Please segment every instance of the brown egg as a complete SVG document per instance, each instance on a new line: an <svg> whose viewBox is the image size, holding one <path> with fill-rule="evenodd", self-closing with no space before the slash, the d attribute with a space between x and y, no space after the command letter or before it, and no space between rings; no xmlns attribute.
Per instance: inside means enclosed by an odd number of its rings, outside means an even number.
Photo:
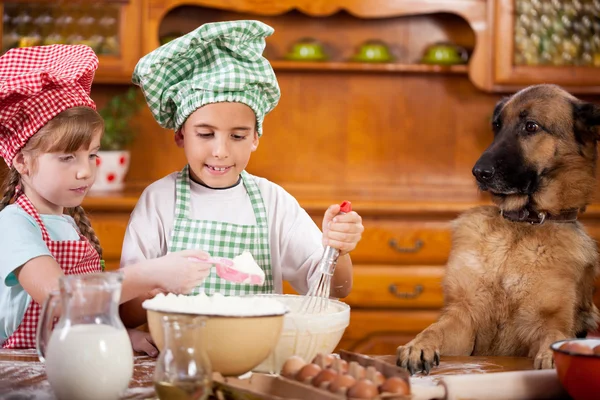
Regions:
<svg viewBox="0 0 600 400"><path fill-rule="evenodd" d="M378 396L379 392L377 387L374 383L369 380L365 379L361 379L347 391L347 396L351 398L364 399L372 399L377 396Z"/></svg>
<svg viewBox="0 0 600 400"><path fill-rule="evenodd" d="M316 387L321 388L326 388L339 374L331 369L323 369L312 379L311 384Z"/></svg>
<svg viewBox="0 0 600 400"><path fill-rule="evenodd" d="M336 357L331 366L329 367L339 373L346 374L348 371L348 365L347 361L337 358Z"/></svg>
<svg viewBox="0 0 600 400"><path fill-rule="evenodd" d="M295 380L305 383L309 383L313 377L314 378L321 370L321 369L318 365L314 364L311 363L306 365L301 368L295 376Z"/></svg>
<svg viewBox="0 0 600 400"><path fill-rule="evenodd" d="M301 357L297 356L290 356L286 361L282 367L281 371L281 375L288 378L293 378L302 367L306 365L306 363Z"/></svg>
<svg viewBox="0 0 600 400"><path fill-rule="evenodd" d="M593 351L595 355L600 355L600 345L599 345L595 347L594 347Z"/></svg>
<svg viewBox="0 0 600 400"><path fill-rule="evenodd" d="M384 383L380 385L379 389L380 393L384 393L399 394L403 395L410 394L409 384L404 380L398 377L389 377Z"/></svg>
<svg viewBox="0 0 600 400"><path fill-rule="evenodd" d="M336 357L331 354L326 355L328 354L318 353L312 361L313 364L317 364L318 365L322 368L328 368L334 361Z"/></svg>
<svg viewBox="0 0 600 400"><path fill-rule="evenodd" d="M593 354L593 350L588 346L575 342L568 342L560 346L560 349L566 351L577 354Z"/></svg>
<svg viewBox="0 0 600 400"><path fill-rule="evenodd" d="M385 378L383 374L377 370L374 366L368 366L366 370L365 377L367 379L371 381L378 386L384 383L385 382Z"/></svg>
<svg viewBox="0 0 600 400"><path fill-rule="evenodd" d="M328 387L328 390L333 393L341 394L345 394L346 390L352 387L356 383L356 379L350 375L346 374L338 374L338 376L332 381Z"/></svg>
<svg viewBox="0 0 600 400"><path fill-rule="evenodd" d="M351 375L357 380L361 379L365 377L365 371L364 367L363 367L355 361L349 362L348 373Z"/></svg>

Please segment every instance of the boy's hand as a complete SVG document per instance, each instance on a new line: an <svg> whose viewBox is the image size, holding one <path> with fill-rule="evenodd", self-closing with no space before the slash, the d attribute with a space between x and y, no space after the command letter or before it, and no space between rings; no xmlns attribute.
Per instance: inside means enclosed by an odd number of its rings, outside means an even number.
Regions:
<svg viewBox="0 0 600 400"><path fill-rule="evenodd" d="M182 294L188 294L196 287L200 285L209 274L212 264L207 261L209 257L208 253L200 250L186 250L178 252L171 253L162 257L151 260L153 271L149 273L155 274L156 287L167 293Z"/></svg>
<svg viewBox="0 0 600 400"><path fill-rule="evenodd" d="M356 212L352 211L346 214L340 214L340 204L334 204L328 208L324 215L323 226L323 245L326 246L328 245L340 251L340 256L348 253L354 249L359 241L364 230L362 223L362 219Z"/></svg>
<svg viewBox="0 0 600 400"><path fill-rule="evenodd" d="M156 357L159 353L157 348L152 339L150 333L142 331L135 329L128 329L129 338L132 344L132 349L136 352L144 353L152 357Z"/></svg>

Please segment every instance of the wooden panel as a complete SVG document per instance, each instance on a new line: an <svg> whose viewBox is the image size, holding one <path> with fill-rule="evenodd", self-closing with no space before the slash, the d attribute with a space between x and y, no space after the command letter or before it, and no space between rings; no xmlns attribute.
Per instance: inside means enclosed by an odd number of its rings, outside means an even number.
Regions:
<svg viewBox="0 0 600 400"><path fill-rule="evenodd" d="M105 263L105 270L107 271L111 271L118 270L120 265L119 260L107 260Z"/></svg>
<svg viewBox="0 0 600 400"><path fill-rule="evenodd" d="M90 214L91 222L103 248L103 256L106 261L119 261L126 229L129 218L129 214L94 213L96 214Z"/></svg>
<svg viewBox="0 0 600 400"><path fill-rule="evenodd" d="M396 347L407 342L432 323L436 321L439 316L439 311L366 311L353 309L351 313L350 324L337 348L360 352L368 354L395 354Z"/></svg>
<svg viewBox="0 0 600 400"><path fill-rule="evenodd" d="M600 221L596 220L590 220L582 219L581 221L583 224L588 234L598 242L600 242Z"/></svg>
<svg viewBox="0 0 600 400"><path fill-rule="evenodd" d="M392 266L364 265L356 265L353 270L353 288L351 294L343 300L352 307L371 308L402 308L425 309L440 309L444 304L441 283L445 273L445 266L413 266L400 268Z"/></svg>
<svg viewBox="0 0 600 400"><path fill-rule="evenodd" d="M335 351L342 349L364 354L375 355L385 355L396 354L396 350L398 346L406 344L416 336L420 331L414 332L390 332L374 333L360 340L353 341L342 338Z"/></svg>
<svg viewBox="0 0 600 400"><path fill-rule="evenodd" d="M479 200L483 197L476 188L471 173L472 166L492 139L489 120L498 97L483 94L470 85L464 76L413 76L408 79L386 74L356 74L342 75L325 72L299 72L288 71L277 74L284 95L279 106L265 118L265 132L247 168L249 172L266 178L293 192L300 192L303 187L315 187L315 197L332 192L339 196L354 194L380 200L414 199L451 201L457 199ZM144 109L133 123L140 131L132 149L132 164L126 181L145 185L183 167L185 161L183 150L174 145L173 132L159 128L148 110ZM325 96L321 95L323 87L335 87ZM428 195L439 190L443 195ZM97 98L103 97L97 90Z"/></svg>

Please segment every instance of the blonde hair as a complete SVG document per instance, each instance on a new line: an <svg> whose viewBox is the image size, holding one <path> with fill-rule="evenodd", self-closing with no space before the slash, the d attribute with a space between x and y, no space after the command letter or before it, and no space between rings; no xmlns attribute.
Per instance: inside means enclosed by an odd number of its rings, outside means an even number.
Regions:
<svg viewBox="0 0 600 400"><path fill-rule="evenodd" d="M89 147L94 136L99 132L104 133L104 121L96 111L88 107L74 107L66 110L57 115L32 136L21 150L25 154L31 154L35 163L36 155L43 153L60 152L68 153L74 152L83 147ZM102 259L102 249L99 241L84 210L81 206L66 209L66 211L74 220L81 233L92 245ZM10 204L15 197L20 180L20 173L12 166L2 186L3 197L0 201L0 211Z"/></svg>

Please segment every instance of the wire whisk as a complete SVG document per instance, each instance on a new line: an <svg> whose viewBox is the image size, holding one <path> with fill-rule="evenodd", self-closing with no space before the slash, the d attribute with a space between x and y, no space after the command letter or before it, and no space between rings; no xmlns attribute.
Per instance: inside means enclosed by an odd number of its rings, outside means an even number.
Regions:
<svg viewBox="0 0 600 400"><path fill-rule="evenodd" d="M317 314L322 313L328 308L329 301L331 281L339 255L339 250L327 245L318 267L317 273L319 274L319 279L312 284L308 293L301 305L299 313L304 314ZM340 214L350 212L351 210L351 203L345 200L340 207Z"/></svg>

